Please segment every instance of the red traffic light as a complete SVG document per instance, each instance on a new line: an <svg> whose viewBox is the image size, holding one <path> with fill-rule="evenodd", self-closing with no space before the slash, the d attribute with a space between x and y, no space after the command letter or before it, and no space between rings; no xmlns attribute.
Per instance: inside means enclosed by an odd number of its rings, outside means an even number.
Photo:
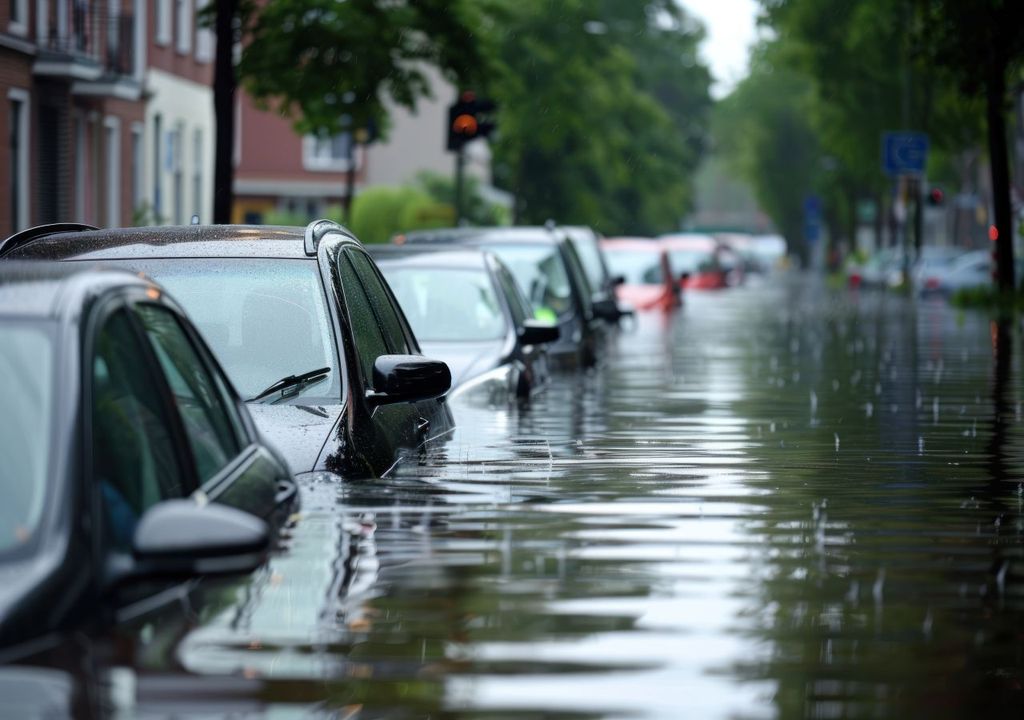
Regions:
<svg viewBox="0 0 1024 720"><path fill-rule="evenodd" d="M994 225L990 225L988 229L988 236L990 241L994 242L998 240L999 234L998 228Z"/></svg>
<svg viewBox="0 0 1024 720"><path fill-rule="evenodd" d="M452 132L467 138L472 138L477 134L479 126L476 117L473 115L464 113L456 116L452 123Z"/></svg>
<svg viewBox="0 0 1024 720"><path fill-rule="evenodd" d="M938 187L934 187L929 191L928 198L929 204L933 206L939 206L943 204L944 200L944 193L942 189Z"/></svg>

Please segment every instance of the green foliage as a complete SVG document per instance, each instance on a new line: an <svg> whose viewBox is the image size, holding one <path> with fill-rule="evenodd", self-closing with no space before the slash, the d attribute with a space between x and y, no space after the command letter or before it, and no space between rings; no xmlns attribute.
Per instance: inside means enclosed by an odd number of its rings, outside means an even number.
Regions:
<svg viewBox="0 0 1024 720"><path fill-rule="evenodd" d="M553 217L561 222L590 224L609 234L626 232L651 233L676 228L692 197L691 179L700 158L709 103L709 74L696 55L701 33L673 2L614 2L526 0L491 1L489 11L495 31L496 73L487 81L486 92L499 101L499 134L494 143L496 182L516 196L516 222L539 223Z"/></svg>
<svg viewBox="0 0 1024 720"><path fill-rule="evenodd" d="M951 304L960 308L982 310L995 317L1012 317L1024 314L1024 293L1016 291L1012 292L1001 291L996 286L980 286L971 288L965 288L955 291L950 299Z"/></svg>
<svg viewBox="0 0 1024 720"><path fill-rule="evenodd" d="M450 207L436 202L428 195L418 188L380 186L366 189L354 198L352 206L352 217L349 227L363 243L386 243L395 233L411 230L450 226L455 218Z"/></svg>
<svg viewBox="0 0 1024 720"><path fill-rule="evenodd" d="M467 223L471 225L489 226L505 224L507 220L504 208L488 201L481 195L479 179L467 175L464 179L463 215ZM451 176L425 171L417 176L416 185L429 195L435 202L451 208L454 216L455 194L455 183Z"/></svg>
<svg viewBox="0 0 1024 720"><path fill-rule="evenodd" d="M733 170L751 184L760 205L771 217L793 252L806 253L803 243L803 205L805 197L818 188L822 162L818 137L809 117L813 99L813 87L808 77L775 60L780 48L770 43L759 48L752 55L749 75L716 107L713 124L716 148Z"/></svg>
<svg viewBox="0 0 1024 720"><path fill-rule="evenodd" d="M473 0L346 0L278 0L261 4L249 3L243 11L242 22L247 34L237 73L245 88L258 102L271 103L293 119L299 132L337 133L349 127L364 128L374 125L386 131L386 101L413 109L417 100L432 93L423 69L436 65L449 76L467 82L487 69L486 55L475 32L483 22Z"/></svg>

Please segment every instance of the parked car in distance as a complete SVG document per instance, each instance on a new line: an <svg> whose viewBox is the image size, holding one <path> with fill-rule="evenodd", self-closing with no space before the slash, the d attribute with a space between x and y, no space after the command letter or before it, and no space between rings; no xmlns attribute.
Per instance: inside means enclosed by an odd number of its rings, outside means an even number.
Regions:
<svg viewBox="0 0 1024 720"><path fill-rule="evenodd" d="M181 309L160 287L134 274L74 264L0 262L0 459L0 480L5 498L0 508L0 642L7 660L38 650L42 637L94 621L98 607L118 607L118 613L158 601L153 597L198 576L249 572L260 564L271 539L295 508L296 486L281 455L260 440L251 417L208 348Z"/></svg>
<svg viewBox="0 0 1024 720"><path fill-rule="evenodd" d="M848 283L851 288L865 287L872 288L898 287L903 281L903 256L896 248L884 248L877 251L860 264L851 264L847 270Z"/></svg>
<svg viewBox="0 0 1024 720"><path fill-rule="evenodd" d="M561 367L590 366L596 362L607 321L618 318L621 313L613 301L594 302L592 291L574 247L564 236L544 227L493 227L487 228L436 230L408 233L403 241L408 245L451 242L487 249L497 255L509 269L533 307L535 318L557 322L560 333L559 339L547 347L553 364Z"/></svg>
<svg viewBox="0 0 1024 720"><path fill-rule="evenodd" d="M964 248L944 246L927 246L922 248L920 255L912 267L912 275L915 287L919 292L927 294L938 289L938 278L949 271L956 260L964 255Z"/></svg>
<svg viewBox="0 0 1024 720"><path fill-rule="evenodd" d="M977 250L962 254L950 263L940 268L934 268L919 287L927 294L949 295L959 290L993 284L993 268L991 254L986 250Z"/></svg>
<svg viewBox="0 0 1024 720"><path fill-rule="evenodd" d="M38 227L0 243L0 258L52 259L73 262L96 262L144 273L162 283L188 312L248 404L259 428L284 454L295 472L328 470L342 476L383 475L402 457L431 442L446 438L454 424L443 396L450 386L450 373L444 363L425 358L396 301L364 248L347 230L330 221L318 221L306 227L195 226L98 230L80 226Z"/></svg>
<svg viewBox="0 0 1024 720"><path fill-rule="evenodd" d="M555 230L565 235L573 245L580 260L585 274L593 292L594 303L614 303L617 296L616 288L623 280L622 276L610 272L609 267L598 236L591 227L584 226L557 226ZM604 319L610 323L617 323L619 318L609 313Z"/></svg>
<svg viewBox="0 0 1024 720"><path fill-rule="evenodd" d="M367 248L377 263L426 353L445 362L452 371L452 396L483 385L492 397L527 397L548 382L549 374L546 345L558 340L558 326L550 322L535 319L530 305L509 270L497 256L487 251L464 246L417 245L404 247L371 245Z"/></svg>
<svg viewBox="0 0 1024 720"><path fill-rule="evenodd" d="M725 264L721 244L711 236L691 233L662 235L659 240L667 253L672 270L680 279L684 272L687 276L685 280L680 280L681 288L702 290L726 288L730 283L730 268Z"/></svg>
<svg viewBox="0 0 1024 720"><path fill-rule="evenodd" d="M616 289L619 300L640 311L653 310L667 311L679 306L681 302L679 287L680 278L673 274L666 250L657 240L645 238L610 238L601 240L602 249L614 274L621 276L624 280Z"/></svg>

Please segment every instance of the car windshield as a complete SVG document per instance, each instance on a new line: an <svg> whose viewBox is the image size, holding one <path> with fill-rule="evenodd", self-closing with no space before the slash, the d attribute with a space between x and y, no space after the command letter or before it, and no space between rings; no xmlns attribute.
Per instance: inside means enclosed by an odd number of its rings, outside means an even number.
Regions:
<svg viewBox="0 0 1024 720"><path fill-rule="evenodd" d="M686 272L690 273L711 271L715 269L716 263L713 255L707 251L696 249L674 249L668 251L670 266L674 274Z"/></svg>
<svg viewBox="0 0 1024 720"><path fill-rule="evenodd" d="M572 292L564 262L554 245L541 244L503 245L487 246L505 262L520 286L531 302L536 314L547 319L552 313L560 318L573 314Z"/></svg>
<svg viewBox="0 0 1024 720"><path fill-rule="evenodd" d="M506 322L488 274L483 270L425 267L392 267L382 264L381 268L416 336L421 341L481 341L501 338L506 332Z"/></svg>
<svg viewBox="0 0 1024 720"><path fill-rule="evenodd" d="M171 296L181 304L212 349L242 397L253 397L282 378L325 367L332 369L324 381L303 387L294 395L281 400L286 403L340 402L342 390L328 310L316 262L312 260L200 258L186 260L135 260L119 263L148 274L167 289Z"/></svg>
<svg viewBox="0 0 1024 720"><path fill-rule="evenodd" d="M40 522L44 506L51 453L50 449L54 399L53 384L54 357L51 332L44 326L9 320L0 320L0 395L3 399L3 410L0 414L0 485L4 498L0 506L0 554L16 552L31 541Z"/></svg>
<svg viewBox="0 0 1024 720"><path fill-rule="evenodd" d="M613 273L624 277L626 284L635 285L642 285L659 284L664 282L660 253L652 249L622 248L618 249L606 249L605 254Z"/></svg>

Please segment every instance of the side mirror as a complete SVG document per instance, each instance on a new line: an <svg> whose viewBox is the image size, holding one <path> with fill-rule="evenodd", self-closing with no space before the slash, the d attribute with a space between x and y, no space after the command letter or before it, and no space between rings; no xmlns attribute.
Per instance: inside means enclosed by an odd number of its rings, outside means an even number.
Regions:
<svg viewBox="0 0 1024 720"><path fill-rule="evenodd" d="M215 504L200 506L191 500L177 499L160 502L146 511L136 527L133 544L134 564L130 576L185 577L196 575L215 575L248 573L259 566L269 545L270 534L266 523L253 515L231 507Z"/></svg>
<svg viewBox="0 0 1024 720"><path fill-rule="evenodd" d="M616 287L625 284L625 276L620 274L621 275L616 275L610 278L609 283L611 287Z"/></svg>
<svg viewBox="0 0 1024 720"><path fill-rule="evenodd" d="M375 404L385 404L423 400L440 396L449 390L451 385L451 372L444 362L429 359L419 355L382 355L376 359L373 369L373 390L367 391L366 398Z"/></svg>
<svg viewBox="0 0 1024 720"><path fill-rule="evenodd" d="M594 300L592 304L594 316L605 321L614 322L618 320L622 314L615 300L609 299Z"/></svg>
<svg viewBox="0 0 1024 720"><path fill-rule="evenodd" d="M543 321L531 319L527 319L519 330L518 334L521 344L526 345L537 345L549 343L557 341L560 336L560 328L556 325Z"/></svg>

